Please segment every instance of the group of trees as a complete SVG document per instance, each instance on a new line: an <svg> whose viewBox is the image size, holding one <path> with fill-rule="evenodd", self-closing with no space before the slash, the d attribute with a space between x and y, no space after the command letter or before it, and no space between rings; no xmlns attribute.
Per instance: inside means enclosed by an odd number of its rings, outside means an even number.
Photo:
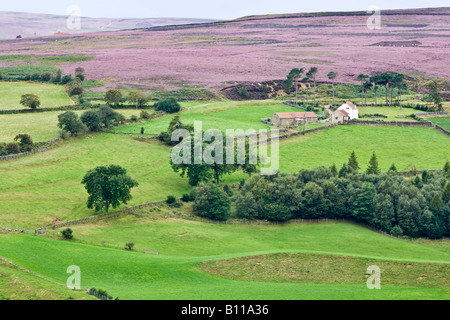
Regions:
<svg viewBox="0 0 450 320"><path fill-rule="evenodd" d="M311 170L303 170L296 174L281 174L271 177L256 175L252 176L244 185L235 199L236 214L238 218L253 219L260 219L283 222L292 219L312 219L327 218L350 219L367 224L382 231L398 236L440 238L445 235L450 235L450 164L446 163L443 173L432 174L426 173L421 177L409 180L392 170L388 173L378 174L359 173L346 163L337 174L332 168L321 167ZM198 198L202 196L204 187L198 189Z"/></svg>
<svg viewBox="0 0 450 320"><path fill-rule="evenodd" d="M83 113L80 118L74 111L68 111L63 113L58 116L58 127L72 136L76 136L88 132L98 132L103 128L107 128L125 123L126 121L125 117L108 106L102 106L95 110L90 110Z"/></svg>
<svg viewBox="0 0 450 320"><path fill-rule="evenodd" d="M299 82L306 84L312 82L314 87L314 103L316 106L316 94L317 82L316 80L318 72L318 67L311 67L307 73L306 71L305 77L302 78L302 76L305 72L305 68L296 68L292 69L288 75L286 80L284 82L284 89L286 93L290 93L294 85L295 95L296 100L296 104L298 104L298 94ZM333 80L333 91L334 89L334 80L337 76L337 73L333 72L333 74L330 73L329 76L331 75ZM308 90L305 91L306 96L306 100L309 104Z"/></svg>
<svg viewBox="0 0 450 320"><path fill-rule="evenodd" d="M385 91L386 106L398 105L402 108L402 97L404 92L409 91L405 79L405 75L399 73L383 72L372 76L365 74L360 74L355 78L361 85L360 89L361 95L361 104L367 104L367 94L371 89L375 98L375 105L378 105L377 95L379 87L383 87ZM291 70L284 82L284 90L288 94L295 90L295 100L298 105L298 99L299 83L307 84L312 82L314 89L314 104L316 105L316 95L318 67L311 67L304 77L305 69L301 68L295 68ZM438 83L435 81L431 81L424 85L430 91L426 98L428 101L433 102L434 106L437 111L442 111L442 98L440 92ZM335 81L339 73L332 71L327 74L327 78L332 81L333 105L335 104ZM308 90L305 90L305 101L309 104ZM396 89L396 101L394 101L394 89Z"/></svg>
<svg viewBox="0 0 450 320"><path fill-rule="evenodd" d="M14 138L14 142L9 143L5 144L0 144L0 156L22 153L31 151L35 145L30 135L26 134L19 134Z"/></svg>
<svg viewBox="0 0 450 320"><path fill-rule="evenodd" d="M130 92L126 98L124 98L122 93L120 89L109 89L105 95L104 100L109 106L114 107L119 107L121 103L129 102L135 105L136 109L141 108L145 106L152 100L152 96L143 92L136 90Z"/></svg>

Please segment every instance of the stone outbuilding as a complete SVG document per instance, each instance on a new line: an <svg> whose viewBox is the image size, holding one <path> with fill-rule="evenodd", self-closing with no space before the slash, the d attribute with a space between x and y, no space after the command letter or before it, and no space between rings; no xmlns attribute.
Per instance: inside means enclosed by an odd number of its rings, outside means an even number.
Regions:
<svg viewBox="0 0 450 320"><path fill-rule="evenodd" d="M288 113L275 113L271 118L271 123L275 126L279 127L298 126L303 125L304 123L308 124L313 123L318 123L318 116L313 112L290 112Z"/></svg>

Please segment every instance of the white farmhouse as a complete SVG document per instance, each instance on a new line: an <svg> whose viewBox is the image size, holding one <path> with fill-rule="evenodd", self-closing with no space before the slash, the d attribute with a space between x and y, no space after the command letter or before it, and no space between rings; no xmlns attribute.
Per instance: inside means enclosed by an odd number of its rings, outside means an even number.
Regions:
<svg viewBox="0 0 450 320"><path fill-rule="evenodd" d="M339 106L338 111L340 111L342 110L347 112L348 114L349 120L358 119L359 117L359 111L356 105L355 105L350 101L348 101L340 107Z"/></svg>

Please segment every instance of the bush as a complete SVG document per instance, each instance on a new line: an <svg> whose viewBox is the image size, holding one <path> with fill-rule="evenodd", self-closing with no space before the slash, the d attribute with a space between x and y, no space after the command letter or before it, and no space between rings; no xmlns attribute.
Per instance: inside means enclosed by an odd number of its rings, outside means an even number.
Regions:
<svg viewBox="0 0 450 320"><path fill-rule="evenodd" d="M230 185L225 185L223 188L224 192L229 196L232 197L234 193L233 192L229 186Z"/></svg>
<svg viewBox="0 0 450 320"><path fill-rule="evenodd" d="M61 234L62 234L63 239L68 240L74 239L73 238L73 231L69 228L64 230L63 230Z"/></svg>
<svg viewBox="0 0 450 320"><path fill-rule="evenodd" d="M190 195L188 194L183 194L182 199L183 202L190 202L191 200Z"/></svg>
<svg viewBox="0 0 450 320"><path fill-rule="evenodd" d="M5 146L4 151L7 154L16 154L20 153L20 148L18 144L16 143L9 143Z"/></svg>
<svg viewBox="0 0 450 320"><path fill-rule="evenodd" d="M140 118L143 119L149 119L150 117L150 115L147 111L143 110L140 112Z"/></svg>
<svg viewBox="0 0 450 320"><path fill-rule="evenodd" d="M225 221L229 218L231 212L230 211L231 202L227 194L223 191L217 186L210 183L204 183L199 185L197 189L198 194L195 200L193 208L195 213L199 215L200 217L204 217L212 220Z"/></svg>
<svg viewBox="0 0 450 320"><path fill-rule="evenodd" d="M133 122L137 122L138 121L138 117L136 115L132 115L130 118L130 121Z"/></svg>
<svg viewBox="0 0 450 320"><path fill-rule="evenodd" d="M177 201L175 196L168 196L166 201L168 205L176 203Z"/></svg>
<svg viewBox="0 0 450 320"><path fill-rule="evenodd" d="M390 234L396 237L404 236L403 235L403 231L401 227L400 226L396 226L391 229Z"/></svg>
<svg viewBox="0 0 450 320"><path fill-rule="evenodd" d="M248 98L249 97L249 93L247 89L243 87L242 87L238 89L238 95L244 98Z"/></svg>
<svg viewBox="0 0 450 320"><path fill-rule="evenodd" d="M236 215L238 218L245 219L255 219L258 215L258 207L256 202L251 192L247 192L237 196L235 205L236 207Z"/></svg>
<svg viewBox="0 0 450 320"><path fill-rule="evenodd" d="M51 80L52 76L53 75L49 72L45 72L41 74L40 79L43 82L49 82Z"/></svg>
<svg viewBox="0 0 450 320"><path fill-rule="evenodd" d="M156 110L159 111L163 111L167 113L175 113L180 111L181 109L181 107L179 103L173 98L168 98L157 103L156 106Z"/></svg>
<svg viewBox="0 0 450 320"><path fill-rule="evenodd" d="M135 245L134 243L130 242L131 243L126 243L125 246L125 250L132 251L133 251L133 249Z"/></svg>

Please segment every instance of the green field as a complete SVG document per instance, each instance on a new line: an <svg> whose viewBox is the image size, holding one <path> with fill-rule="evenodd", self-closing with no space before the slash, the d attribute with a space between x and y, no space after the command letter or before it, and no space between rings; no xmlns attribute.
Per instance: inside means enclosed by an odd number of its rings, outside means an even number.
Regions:
<svg viewBox="0 0 450 320"><path fill-rule="evenodd" d="M439 117L437 118L429 118L427 119L433 123L433 124L438 125L443 128L447 130L448 131L450 131L450 117Z"/></svg>
<svg viewBox="0 0 450 320"><path fill-rule="evenodd" d="M116 219L99 225L74 227L75 243L30 235L0 235L0 255L28 269L63 284L67 280L66 268L72 264L81 267L82 287L99 287L105 289L112 295L124 299L167 299L171 300L192 299L395 299L449 299L449 284L436 287L412 286L407 280L405 285L390 285L389 281L383 282L383 270L387 279L391 278L390 269L382 269L382 290L368 290L364 276L365 269L375 262L383 266L389 261L400 261L405 264L425 263L429 264L444 263L448 265L450 261L448 240L434 241L407 241L390 238L353 224L335 222L310 224L295 224L268 226L210 224L180 219L165 219L161 217ZM199 267L202 263L283 252L328 255L331 260L340 259L344 256L363 259L361 263L362 269L352 269L361 282L347 284L321 283L294 283L290 281L276 282L268 281L230 280L207 274ZM116 243L124 245L124 241L135 241L138 251L133 252L105 247L104 243ZM159 250L159 255L142 253L144 249Z"/></svg>
<svg viewBox="0 0 450 320"><path fill-rule="evenodd" d="M251 101L249 102L214 102L194 107L180 113L180 118L183 123L193 125L195 121L202 121L203 129L218 129L224 132L228 129L241 129L245 130L252 129L256 130L269 128L270 127L260 122L261 119L270 117L277 112L298 112L302 111L273 101ZM167 130L168 126L174 115L170 115L142 124L125 126L116 129L117 132L138 134L143 126L147 135L156 135Z"/></svg>
<svg viewBox="0 0 450 320"><path fill-rule="evenodd" d="M347 162L351 152L355 151L362 170L366 169L372 153L376 152L381 170L386 172L394 162L399 171L410 171L410 165L415 165L418 170L442 169L446 160L450 158L450 142L447 136L433 128L383 127L355 126L340 126L338 127L304 136L300 136L280 141L280 171L285 172L296 172L301 168L313 168L321 165L330 166L334 163L340 168L342 164Z"/></svg>
<svg viewBox="0 0 450 320"><path fill-rule="evenodd" d="M29 134L35 142L39 142L48 141L57 138L60 130L57 126L58 120L58 115L66 111L53 111L51 112L28 113L20 114L16 114L0 115L0 123L2 124L0 127L0 142L11 142L17 134ZM128 119L133 115L139 116L140 112L132 109L122 109L117 111L123 115ZM80 115L86 111L74 111L79 115ZM146 111L151 114L155 111L151 109Z"/></svg>
<svg viewBox="0 0 450 320"><path fill-rule="evenodd" d="M20 104L21 96L25 94L35 94L41 99L41 108L54 108L56 107L73 105L74 103L69 97L65 91L64 86L60 85L22 82L0 82L0 110L5 110L28 109Z"/></svg>
<svg viewBox="0 0 450 320"><path fill-rule="evenodd" d="M360 120L372 120L395 121L417 121L411 118L402 118L407 117L418 111L413 109L408 108L404 108L400 109L400 107L358 107L359 110ZM387 118L362 118L361 115L373 115L376 114L381 114L387 116Z"/></svg>

